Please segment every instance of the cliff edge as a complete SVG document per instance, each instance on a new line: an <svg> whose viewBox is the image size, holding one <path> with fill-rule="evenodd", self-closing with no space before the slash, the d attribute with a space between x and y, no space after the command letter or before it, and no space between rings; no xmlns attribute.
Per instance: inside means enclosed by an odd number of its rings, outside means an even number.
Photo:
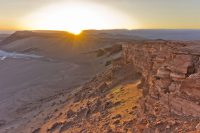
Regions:
<svg viewBox="0 0 200 133"><path fill-rule="evenodd" d="M98 133L102 132L109 133L157 133L180 132L200 132L200 85L199 81L200 77L200 47L198 43L194 42L167 41L163 40L156 40L154 41L138 41L122 44L122 55L121 57L111 61L111 65L108 64L107 70L97 75L89 81L69 94L70 93L63 93L58 96L42 101L43 105L39 104L39 109L44 105L44 109L34 116L27 124L16 128L15 131L24 132L41 133L45 132L52 133L78 133L76 132L87 133L93 132Z"/></svg>

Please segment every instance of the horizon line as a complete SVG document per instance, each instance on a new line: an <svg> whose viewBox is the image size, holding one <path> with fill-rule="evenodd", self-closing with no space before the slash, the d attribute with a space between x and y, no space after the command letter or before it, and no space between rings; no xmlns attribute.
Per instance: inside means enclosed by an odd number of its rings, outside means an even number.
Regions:
<svg viewBox="0 0 200 133"><path fill-rule="evenodd" d="M104 31L119 30L125 30L130 31L145 30L200 30L200 28L145 28L131 29L121 28L117 29L118 28L114 29L86 29L81 31L81 32L88 31L102 31L106 30ZM67 32L72 33L66 30L52 30L50 29L51 30L43 29L34 30L24 29L19 30L21 29L16 30L18 29L14 30L6 30L2 29L2 31L0 28L0 32L9 32L24 31L54 31L63 32Z"/></svg>

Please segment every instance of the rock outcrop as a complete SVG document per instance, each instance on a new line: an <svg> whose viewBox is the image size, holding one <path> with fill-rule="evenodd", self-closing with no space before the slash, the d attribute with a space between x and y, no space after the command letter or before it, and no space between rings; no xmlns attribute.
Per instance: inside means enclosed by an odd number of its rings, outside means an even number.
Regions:
<svg viewBox="0 0 200 133"><path fill-rule="evenodd" d="M159 103L165 106L169 114L176 114L184 116L188 116L199 117L200 115L200 53L200 46L197 44L186 42L169 41L157 40L158 41L153 41L137 42L123 45L123 56L125 63L129 63L141 73L143 77L142 83L143 95L143 112L148 111L152 112L155 111L153 107L154 104Z"/></svg>

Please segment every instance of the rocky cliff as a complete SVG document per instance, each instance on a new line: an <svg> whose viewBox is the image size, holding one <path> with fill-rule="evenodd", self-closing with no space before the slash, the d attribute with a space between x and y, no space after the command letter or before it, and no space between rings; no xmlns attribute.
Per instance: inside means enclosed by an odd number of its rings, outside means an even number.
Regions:
<svg viewBox="0 0 200 133"><path fill-rule="evenodd" d="M157 133L169 133L173 132L177 133L196 132L200 131L200 85L199 81L200 75L200 46L196 43L157 40L155 41L136 41L124 44L119 48L103 49L103 56L107 56L113 53L122 52L122 57L116 59L107 64L108 65L107 70L98 74L88 82L73 91L69 93L62 93L54 97L44 100L42 104L39 102L38 108L44 108L33 116L25 125L9 129L14 132L21 132L25 133L29 132L36 133L78 133L76 132L85 133ZM26 108L37 107L36 105L27 105Z"/></svg>
<svg viewBox="0 0 200 133"><path fill-rule="evenodd" d="M182 42L168 41L157 40L159 41L150 41L127 44L123 45L123 58L126 63L130 63L142 74L143 78L142 86L144 98L143 99L143 112L148 111L152 112L156 110L153 107L153 105L159 103L165 106L169 114L174 113L180 115L199 117L200 115L200 53L200 45L193 43Z"/></svg>

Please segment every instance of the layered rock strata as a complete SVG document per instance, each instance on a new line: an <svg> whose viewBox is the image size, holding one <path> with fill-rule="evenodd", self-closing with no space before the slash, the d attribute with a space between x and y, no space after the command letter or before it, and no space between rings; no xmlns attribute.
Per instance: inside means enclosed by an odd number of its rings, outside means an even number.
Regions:
<svg viewBox="0 0 200 133"><path fill-rule="evenodd" d="M168 110L169 114L174 113L180 115L199 117L200 115L200 46L194 43L184 42L171 41L157 40L159 41L154 41L136 42L123 45L123 57L125 63L129 63L141 73L143 78L142 86L144 98L143 99L143 111L155 111L152 105L158 102L165 106Z"/></svg>

